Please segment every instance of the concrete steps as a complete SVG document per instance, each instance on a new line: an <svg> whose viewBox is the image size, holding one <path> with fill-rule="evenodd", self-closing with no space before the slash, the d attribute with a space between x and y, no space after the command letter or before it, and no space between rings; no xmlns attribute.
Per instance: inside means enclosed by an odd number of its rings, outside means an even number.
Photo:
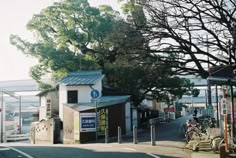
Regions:
<svg viewBox="0 0 236 158"><path fill-rule="evenodd" d="M192 150L195 151L210 151L211 149L211 147L210 142L200 141L200 142L193 144L193 146Z"/></svg>

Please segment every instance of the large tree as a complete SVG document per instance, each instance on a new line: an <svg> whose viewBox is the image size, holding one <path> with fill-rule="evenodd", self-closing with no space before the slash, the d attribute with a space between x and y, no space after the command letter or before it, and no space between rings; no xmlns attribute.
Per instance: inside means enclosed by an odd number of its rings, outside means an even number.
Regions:
<svg viewBox="0 0 236 158"><path fill-rule="evenodd" d="M149 46L147 50L147 56L152 56L152 58L167 64L172 65L173 70L180 74L191 74L198 75L204 78L209 77L208 68L213 66L233 64L236 60L235 52L236 40L236 1L232 0L158 0L160 1L152 0L143 0L137 1L131 0L124 7L131 17L132 17L133 23L137 28L141 30ZM146 18L145 25L137 25L136 19L135 17L137 10L145 15Z"/></svg>
<svg viewBox="0 0 236 158"><path fill-rule="evenodd" d="M57 79L69 72L74 71L96 69L102 69L105 73L107 77L106 82L114 87L119 88L125 93L134 95L133 100L138 104L148 92L152 92L155 98L169 100L167 96L171 94L180 98L185 93L191 89L192 85L188 80L176 77L169 64L159 66L158 61L154 61L151 55L148 59L146 55L148 45L143 32L139 30L131 24L127 22L115 11L111 7L103 5L98 8L91 7L86 0L66 0L59 3L54 3L53 5L42 10L40 14L34 15L27 25L28 29L35 33L37 38L36 42L29 42L20 38L16 35L11 35L11 43L24 53L30 55L39 59L39 64L31 69L31 76L40 83L43 75L50 73ZM140 21L139 24L145 24L145 19L143 16L143 21Z"/></svg>

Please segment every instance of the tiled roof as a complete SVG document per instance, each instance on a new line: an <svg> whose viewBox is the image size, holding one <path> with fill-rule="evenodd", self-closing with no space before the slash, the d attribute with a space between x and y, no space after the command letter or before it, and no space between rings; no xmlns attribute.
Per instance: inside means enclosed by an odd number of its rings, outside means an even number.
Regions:
<svg viewBox="0 0 236 158"><path fill-rule="evenodd" d="M103 73L99 70L100 71L85 71L75 72L69 73L66 77L62 78L59 82L58 80L58 84L67 85L65 86L80 85L94 85L98 80L102 79L104 75L101 74Z"/></svg>
<svg viewBox="0 0 236 158"><path fill-rule="evenodd" d="M128 95L124 96L103 96L99 98L97 102L97 106L98 108L106 106L109 106L117 104L126 102L130 97L131 96ZM77 111L84 111L92 109L95 109L95 103L93 102L88 102L86 103L70 104L64 104L66 105L73 109Z"/></svg>

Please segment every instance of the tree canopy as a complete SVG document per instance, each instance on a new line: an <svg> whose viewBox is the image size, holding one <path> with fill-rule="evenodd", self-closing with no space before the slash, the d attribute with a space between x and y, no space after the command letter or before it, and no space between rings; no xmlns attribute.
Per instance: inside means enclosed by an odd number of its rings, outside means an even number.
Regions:
<svg viewBox="0 0 236 158"><path fill-rule="evenodd" d="M236 16L235 18L236 10L236 2L231 0L162 0L158 1L152 0L142 0L138 1L130 0L126 5L126 13L128 9L129 16L136 13L133 10L138 6L142 8L141 12L145 13L146 20L145 25L141 27L136 27L141 30L146 40L149 45L147 53L155 59L171 65L173 69L176 73L184 75L189 74L199 75L203 78L207 78L209 74L207 68L219 65L227 65L235 63L236 59L235 54L236 32L235 33ZM133 22L134 26L138 23ZM134 17L132 21L136 21ZM170 56L166 55L168 54L173 54Z"/></svg>
<svg viewBox="0 0 236 158"><path fill-rule="evenodd" d="M44 9L38 14L34 15L27 25L27 28L35 34L36 38L36 42L30 42L22 39L16 35L11 35L10 42L27 55L33 56L39 60L39 64L31 68L31 76L41 84L43 75L50 73L56 81L67 73L73 71L102 69L106 76L106 84L119 88L125 93L133 95L133 101L137 104L142 100L147 93L152 92L153 97L159 100L168 100L169 95L180 97L193 87L189 80L177 77L175 72L173 72L172 67L173 63L167 63L156 59L153 51L150 47L145 30L147 20L143 11L143 7L136 7L131 17L135 24L125 20L118 12L113 10L110 6L103 5L97 8L90 6L87 0L66 0L56 3ZM174 59L175 53L167 54L166 58ZM49 85L43 84L42 88L48 88ZM143 18L138 18L141 14ZM126 11L129 12L129 6Z"/></svg>

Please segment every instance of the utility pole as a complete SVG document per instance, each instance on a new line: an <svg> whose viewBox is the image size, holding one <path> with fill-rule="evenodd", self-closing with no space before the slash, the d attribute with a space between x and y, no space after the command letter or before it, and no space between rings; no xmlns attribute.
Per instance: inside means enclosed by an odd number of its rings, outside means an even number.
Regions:
<svg viewBox="0 0 236 158"><path fill-rule="evenodd" d="M3 113L5 109L3 109L3 89L1 92L1 143L3 143L3 130L4 124L3 117L4 119L3 114Z"/></svg>
<svg viewBox="0 0 236 158"><path fill-rule="evenodd" d="M208 101L207 110L208 108L207 112L208 111L210 116L212 116L212 112L214 111L210 110L210 106L212 106L211 91L211 83L210 85L209 81L207 81L207 87ZM210 56L207 57L208 63L208 73L210 77L210 65L209 61L210 63L209 57ZM209 52L208 37L207 35L207 53L209 53Z"/></svg>
<svg viewBox="0 0 236 158"><path fill-rule="evenodd" d="M234 136L234 134L235 128L234 130L235 126L234 124L235 120L234 122L235 117L234 114L235 116L234 111L234 98L233 89L233 85L231 84L231 80L229 84L230 88L230 99L231 105L230 103L231 107L231 138L235 137ZM231 44L232 46L230 39L229 41L228 51L229 57L229 65L232 66L232 59L231 48Z"/></svg>
<svg viewBox="0 0 236 158"><path fill-rule="evenodd" d="M215 93L216 101L217 115L217 127L219 127L219 109L218 96L218 88L216 84L215 86Z"/></svg>
<svg viewBox="0 0 236 158"><path fill-rule="evenodd" d="M21 96L19 96L19 134L21 134L22 123L21 119L22 120L21 106Z"/></svg>

